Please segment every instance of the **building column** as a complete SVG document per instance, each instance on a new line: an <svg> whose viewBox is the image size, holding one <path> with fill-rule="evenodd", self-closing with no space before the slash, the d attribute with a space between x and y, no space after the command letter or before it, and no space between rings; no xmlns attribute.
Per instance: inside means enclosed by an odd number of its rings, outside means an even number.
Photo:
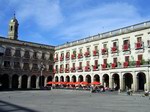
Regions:
<svg viewBox="0 0 150 112"><path fill-rule="evenodd" d="M133 86L132 87L134 88L132 88L135 93L138 89L138 86L139 78L136 73L135 71L133 74Z"/></svg>
<svg viewBox="0 0 150 112"><path fill-rule="evenodd" d="M31 87L31 76L29 76L27 82L27 88L30 89Z"/></svg>
<svg viewBox="0 0 150 112"><path fill-rule="evenodd" d="M120 76L120 89L121 91L125 91L125 78L122 73Z"/></svg>
<svg viewBox="0 0 150 112"><path fill-rule="evenodd" d="M12 76L10 76L9 79L9 87L11 90L12 86Z"/></svg>
<svg viewBox="0 0 150 112"><path fill-rule="evenodd" d="M114 77L112 77L112 74L109 78L109 88L112 89L115 87L113 86L114 84Z"/></svg>
<svg viewBox="0 0 150 112"><path fill-rule="evenodd" d="M146 77L146 88L144 89L148 89L146 90L150 91L150 81L149 70L146 75L145 73Z"/></svg>
<svg viewBox="0 0 150 112"><path fill-rule="evenodd" d="M19 76L18 82L19 80L18 86L19 90L21 88L22 78L22 76Z"/></svg>
<svg viewBox="0 0 150 112"><path fill-rule="evenodd" d="M39 89L40 88L39 85L39 78L40 80L39 76L37 76L36 81L36 88Z"/></svg>
<svg viewBox="0 0 150 112"><path fill-rule="evenodd" d="M44 88L47 84L47 77L45 77L44 82Z"/></svg>

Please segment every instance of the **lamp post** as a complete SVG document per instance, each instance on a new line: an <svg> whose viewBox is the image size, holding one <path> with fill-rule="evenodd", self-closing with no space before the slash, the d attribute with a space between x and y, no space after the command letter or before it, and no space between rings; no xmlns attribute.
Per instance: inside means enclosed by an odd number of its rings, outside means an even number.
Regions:
<svg viewBox="0 0 150 112"><path fill-rule="evenodd" d="M41 70L41 75L40 73L41 77L41 82L40 87L42 90L42 84L43 82L42 81L43 71L45 68L44 64L41 62L40 68Z"/></svg>

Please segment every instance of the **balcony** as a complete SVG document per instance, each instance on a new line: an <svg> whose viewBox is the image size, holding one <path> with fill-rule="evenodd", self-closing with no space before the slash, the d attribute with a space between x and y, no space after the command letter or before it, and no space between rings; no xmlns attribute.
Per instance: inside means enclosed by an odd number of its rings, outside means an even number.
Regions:
<svg viewBox="0 0 150 112"><path fill-rule="evenodd" d="M143 42L138 42L136 43L135 44L135 49L143 49Z"/></svg>
<svg viewBox="0 0 150 112"><path fill-rule="evenodd" d="M60 60L61 61L65 60L64 59L61 55Z"/></svg>
<svg viewBox="0 0 150 112"><path fill-rule="evenodd" d="M69 73L69 68L65 68L65 73Z"/></svg>
<svg viewBox="0 0 150 112"><path fill-rule="evenodd" d="M98 65L93 65L92 68L93 66L93 71L98 71L99 70Z"/></svg>
<svg viewBox="0 0 150 112"><path fill-rule="evenodd" d="M55 59L54 57L54 62L58 62L58 57L56 57Z"/></svg>
<svg viewBox="0 0 150 112"><path fill-rule="evenodd" d="M140 67L141 63L141 61L139 60L137 61L136 62L136 67Z"/></svg>
<svg viewBox="0 0 150 112"><path fill-rule="evenodd" d="M90 52L86 51L88 52L85 52L84 56L86 57L90 57Z"/></svg>
<svg viewBox="0 0 150 112"><path fill-rule="evenodd" d="M90 67L91 66L85 66L85 72L89 72L91 70Z"/></svg>
<svg viewBox="0 0 150 112"><path fill-rule="evenodd" d="M72 54L71 57L72 61L74 59L76 59L76 55L74 54Z"/></svg>
<svg viewBox="0 0 150 112"><path fill-rule="evenodd" d="M122 47L123 51L129 51L130 49L130 45L128 44L124 44Z"/></svg>
<svg viewBox="0 0 150 112"><path fill-rule="evenodd" d="M113 69L117 67L117 64L116 63L112 63L111 66L112 70Z"/></svg>
<svg viewBox="0 0 150 112"><path fill-rule="evenodd" d="M126 68L129 66L129 61L128 63L127 61L123 63L123 67Z"/></svg>
<svg viewBox="0 0 150 112"><path fill-rule="evenodd" d="M79 53L78 55L78 59L83 58L83 55Z"/></svg>
<svg viewBox="0 0 150 112"><path fill-rule="evenodd" d="M69 60L70 58L70 56L68 55L66 55L66 60Z"/></svg>
<svg viewBox="0 0 150 112"><path fill-rule="evenodd" d="M76 72L76 71L75 67L72 67L71 70L72 73Z"/></svg>
<svg viewBox="0 0 150 112"><path fill-rule="evenodd" d="M107 68L107 64L101 64L101 66L103 70Z"/></svg>
<svg viewBox="0 0 150 112"><path fill-rule="evenodd" d="M111 52L113 53L117 53L117 47L115 46L111 48Z"/></svg>
<svg viewBox="0 0 150 112"><path fill-rule="evenodd" d="M102 50L101 48L101 54L104 55L108 54L108 52L107 48L103 48Z"/></svg>
<svg viewBox="0 0 150 112"><path fill-rule="evenodd" d="M78 67L77 71L78 69L78 72L83 72L83 71L82 67Z"/></svg>
<svg viewBox="0 0 150 112"><path fill-rule="evenodd" d="M93 56L98 56L99 55L98 50L94 50L93 52Z"/></svg>
<svg viewBox="0 0 150 112"><path fill-rule="evenodd" d="M61 67L59 72L61 73L64 73L63 67L62 69Z"/></svg>

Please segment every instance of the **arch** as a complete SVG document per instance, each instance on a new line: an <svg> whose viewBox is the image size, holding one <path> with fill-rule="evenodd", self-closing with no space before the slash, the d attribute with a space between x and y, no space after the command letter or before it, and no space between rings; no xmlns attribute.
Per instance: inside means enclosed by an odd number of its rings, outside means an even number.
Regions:
<svg viewBox="0 0 150 112"><path fill-rule="evenodd" d="M8 89L9 87L9 78L8 74L5 74L1 76L0 79L1 85L1 89Z"/></svg>
<svg viewBox="0 0 150 112"><path fill-rule="evenodd" d="M94 81L100 82L100 78L98 74L94 75Z"/></svg>
<svg viewBox="0 0 150 112"><path fill-rule="evenodd" d="M44 87L44 83L45 77L44 76L40 76L39 79L39 87Z"/></svg>
<svg viewBox="0 0 150 112"><path fill-rule="evenodd" d="M21 83L21 87L22 89L26 89L27 87L27 82L28 78L27 75L23 75L22 78Z"/></svg>
<svg viewBox="0 0 150 112"><path fill-rule="evenodd" d="M103 83L104 87L109 87L109 75L108 74L104 74L103 77L103 81L104 85Z"/></svg>
<svg viewBox="0 0 150 112"><path fill-rule="evenodd" d="M58 76L55 77L55 82L58 82Z"/></svg>
<svg viewBox="0 0 150 112"><path fill-rule="evenodd" d="M70 77L68 76L66 76L66 82L70 82Z"/></svg>
<svg viewBox="0 0 150 112"><path fill-rule="evenodd" d="M53 79L53 77L52 76L48 76L47 78L47 82L54 80Z"/></svg>
<svg viewBox="0 0 150 112"><path fill-rule="evenodd" d="M16 74L12 76L12 87L13 89L17 89L18 87L19 82L18 77L18 75Z"/></svg>
<svg viewBox="0 0 150 112"><path fill-rule="evenodd" d="M36 76L34 75L32 76L31 77L31 88L36 88Z"/></svg>
<svg viewBox="0 0 150 112"><path fill-rule="evenodd" d="M120 79L118 74L113 74L112 76L114 83L114 88L115 90L119 90L120 88Z"/></svg>
<svg viewBox="0 0 150 112"><path fill-rule="evenodd" d="M125 73L124 76L125 85L125 89L131 89L132 87L133 81L133 77L131 73Z"/></svg>
<svg viewBox="0 0 150 112"><path fill-rule="evenodd" d="M64 77L62 75L60 78L61 83L62 82L64 82Z"/></svg>
<svg viewBox="0 0 150 112"><path fill-rule="evenodd" d="M76 82L76 76L74 74L72 77L72 82Z"/></svg>
<svg viewBox="0 0 150 112"><path fill-rule="evenodd" d="M146 82L146 76L143 72L139 72L137 75L138 81L138 90L145 90L145 87L144 86Z"/></svg>
<svg viewBox="0 0 150 112"><path fill-rule="evenodd" d="M79 83L80 82L83 82L83 76L81 74L78 78Z"/></svg>
<svg viewBox="0 0 150 112"><path fill-rule="evenodd" d="M91 83L91 77L92 76L88 75L86 77L86 82Z"/></svg>

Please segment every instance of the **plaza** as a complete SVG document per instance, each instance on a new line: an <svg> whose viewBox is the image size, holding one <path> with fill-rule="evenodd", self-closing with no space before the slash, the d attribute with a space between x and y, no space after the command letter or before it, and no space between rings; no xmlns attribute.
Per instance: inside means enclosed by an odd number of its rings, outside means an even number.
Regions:
<svg viewBox="0 0 150 112"><path fill-rule="evenodd" d="M149 112L149 109L150 101L148 97L142 97L141 94L133 94L133 96L128 96L125 94L119 94L116 92L111 92L95 93L91 93L88 91L67 90L58 89L57 89L50 90L45 90L41 91L37 90L33 91L12 91L0 92L0 112Z"/></svg>

